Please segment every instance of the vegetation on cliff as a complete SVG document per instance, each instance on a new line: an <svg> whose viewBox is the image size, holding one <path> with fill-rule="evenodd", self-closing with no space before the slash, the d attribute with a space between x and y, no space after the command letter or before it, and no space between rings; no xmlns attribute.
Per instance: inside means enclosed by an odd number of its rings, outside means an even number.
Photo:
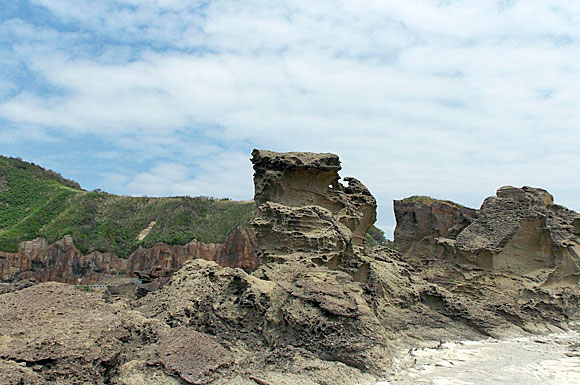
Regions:
<svg viewBox="0 0 580 385"><path fill-rule="evenodd" d="M453 206L460 207L464 207L464 206L455 202L447 200L444 200L433 198L429 196L421 196L416 195L408 197L407 197L401 200L401 202L407 203L412 202L414 202L426 204L432 204L436 202L439 202L446 203Z"/></svg>
<svg viewBox="0 0 580 385"><path fill-rule="evenodd" d="M20 159L0 156L0 251L16 252L20 242L42 236L52 243L68 234L72 235L75 244L84 254L94 251L109 252L125 258L139 246L148 248L159 242L170 244L185 244L194 239L205 242L223 242L230 231L240 225L247 225L255 210L254 202L242 202L206 197L174 197L160 198L119 196L100 191L84 191L77 182L63 178L60 174ZM372 247L387 242L382 231L373 225L366 236L367 244ZM146 237L140 241L137 235L153 221L157 222Z"/></svg>
<svg viewBox="0 0 580 385"><path fill-rule="evenodd" d="M247 224L254 210L254 204L250 202L240 202L203 197L181 197L159 198L119 196L98 191L90 192L82 190L78 183L66 179L56 173L19 159L0 156L0 172L5 180L5 187L0 190L0 251L17 252L19 242L43 236L51 243L71 233L76 246L84 253L96 250L109 252L125 257L139 246L150 247L159 241L171 244L184 244L194 239L206 242L223 242L230 231L237 226ZM152 221L156 222L151 231L141 242L137 236Z"/></svg>

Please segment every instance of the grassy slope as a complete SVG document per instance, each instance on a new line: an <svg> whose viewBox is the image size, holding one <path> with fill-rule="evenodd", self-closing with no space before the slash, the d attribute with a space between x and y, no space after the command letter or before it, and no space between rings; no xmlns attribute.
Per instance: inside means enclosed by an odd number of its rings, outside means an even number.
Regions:
<svg viewBox="0 0 580 385"><path fill-rule="evenodd" d="M108 193L83 191L77 183L63 178L58 174L22 160L0 156L0 251L16 252L20 242L42 236L52 243L68 234L72 235L76 246L84 253L97 250L110 252L123 257L127 256L139 246L150 247L159 241L171 244L184 244L194 239L206 242L223 242L228 233L238 225L246 225L254 212L254 204L249 202L239 202L202 197L143 198L113 195ZM386 244L383 231L373 226L367 235L368 246ZM138 241L137 236L152 220L157 223L144 241Z"/></svg>
<svg viewBox="0 0 580 385"><path fill-rule="evenodd" d="M53 242L68 234L72 235L76 246L85 253L95 250L108 251L125 257L139 246L149 247L158 242L174 244L184 244L193 239L208 242L223 242L227 234L236 226L247 224L254 209L254 204L200 197L142 198L113 195L101 192L88 192L81 189L79 185L41 167L17 159L0 157L0 171L6 179L7 187L0 189L0 251L17 251L19 242L41 236ZM152 220L157 222L148 236L142 241L137 240L138 235Z"/></svg>

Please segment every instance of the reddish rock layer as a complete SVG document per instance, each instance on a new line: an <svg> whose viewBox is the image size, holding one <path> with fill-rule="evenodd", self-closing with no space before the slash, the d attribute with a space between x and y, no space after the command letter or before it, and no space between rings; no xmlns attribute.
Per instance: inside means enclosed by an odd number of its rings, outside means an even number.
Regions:
<svg viewBox="0 0 580 385"><path fill-rule="evenodd" d="M395 244L398 250L404 253L414 244L427 236L442 237L454 239L457 235L460 232L472 222L476 216L476 210L459 205L448 201L434 200L426 202L421 200L407 199L405 200L394 200L394 210L397 223L395 231Z"/></svg>
<svg viewBox="0 0 580 385"><path fill-rule="evenodd" d="M149 272L153 270L165 270L176 271L188 260L198 258L216 262L221 265L229 267L240 267L249 272L257 268L258 262L255 252L256 241L253 231L240 227L230 233L223 244L193 241L185 245L171 245L159 243L149 249L139 248L126 259L108 253L94 252L84 255L75 247L72 237L68 236L52 244L41 238L21 243L17 253L0 252L0 279L4 282L32 278L42 282L53 281L90 284L101 281L105 277L118 275L131 277L135 272Z"/></svg>

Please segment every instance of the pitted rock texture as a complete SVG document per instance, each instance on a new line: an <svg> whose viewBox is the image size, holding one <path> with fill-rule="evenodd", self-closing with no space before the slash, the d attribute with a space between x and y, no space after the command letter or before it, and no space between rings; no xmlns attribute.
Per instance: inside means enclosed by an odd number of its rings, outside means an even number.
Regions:
<svg viewBox="0 0 580 385"><path fill-rule="evenodd" d="M467 212L458 205L453 216L446 216L446 221L434 217L435 206L441 206L440 201L429 203L408 201L404 204L395 202L395 212L398 223L395 232L395 243L405 256L406 260L419 263L444 259L452 259L484 269L531 278L545 285L577 285L580 281L580 241L577 230L580 214L554 203L552 195L543 189L528 187L517 188L510 186L505 186L498 189L496 196L487 198L477 212L472 210ZM458 228L457 224L471 222L455 235L452 230ZM449 223L454 224L445 231L441 230ZM437 228L433 223L444 224Z"/></svg>
<svg viewBox="0 0 580 385"><path fill-rule="evenodd" d="M504 271L515 274L540 276L543 271L551 270L546 280L547 284L562 282L578 284L580 276L580 241L573 225L580 215L562 206L554 204L552 195L544 190L525 186L520 189L506 185L498 190L496 196L487 198L480 208L478 218L457 236L456 248L465 254L472 254L472 260L483 267L498 271Z"/></svg>
<svg viewBox="0 0 580 385"><path fill-rule="evenodd" d="M218 337L218 342L233 351L263 353L293 347L307 351L321 359L340 362L353 367L377 373L384 369L389 361L388 335L368 304L362 286L346 273L317 267L310 268L297 264L274 264L263 266L250 275L239 269L224 268L211 261L195 260L188 261L180 271L173 275L170 282L160 290L140 300L142 306L138 309L147 316L160 319L175 327L185 325Z"/></svg>
<svg viewBox="0 0 580 385"><path fill-rule="evenodd" d="M252 223L256 230L261 263L276 261L292 260L299 255L302 260L336 267L351 268L357 264L357 256L364 254L364 244L366 232L376 219L376 201L366 187L359 181L354 178L344 178L346 186L339 182L340 178L338 172L341 168L338 156L330 153L319 154L298 152L280 153L264 150L253 150L252 157L254 171L255 199L258 209Z"/></svg>
<svg viewBox="0 0 580 385"><path fill-rule="evenodd" d="M193 241L185 245L169 245L160 243L151 248L145 249L140 247L127 258L123 259L109 253L93 252L84 256L75 246L72 237L68 236L52 244L41 238L21 243L17 253L0 252L0 279L4 281L13 281L32 278L41 282L54 281L87 284L99 282L107 277L120 275L129 277L137 273L145 275L156 270L175 272L188 260L198 258L215 261L224 266L239 267L249 271L255 270L259 264L256 252L256 239L252 230L239 226L229 234L223 244L208 243Z"/></svg>
<svg viewBox="0 0 580 385"><path fill-rule="evenodd" d="M394 200L394 210L397 223L395 231L395 245L397 249L404 253L415 243L428 236L436 237L443 237L453 239L476 218L477 212L476 210L459 205L449 201L437 200L425 200L408 198L404 200Z"/></svg>
<svg viewBox="0 0 580 385"><path fill-rule="evenodd" d="M165 332L156 350L157 358L150 361L150 364L160 364L169 372L175 375L190 384L197 385L204 385L209 383L219 377L218 369L228 367L234 363L234 358L233 354L221 346L210 336L197 332L190 328L182 327L178 327Z"/></svg>
<svg viewBox="0 0 580 385"><path fill-rule="evenodd" d="M419 292L421 302L442 315L462 322L480 333L494 336L503 335L514 330L523 330L531 332L543 332L566 327L569 321L578 319L579 290L579 241L575 232L574 222L579 214L554 204L552 196L544 190L530 187L516 188L509 186L498 189L496 197L487 198L469 225L453 238L448 231L447 236L438 231L425 232L426 236L410 242L411 236L402 242L395 239L395 243L399 245L409 242L400 258L412 266L414 280L420 279L427 283ZM420 221L414 228L432 228L430 215L416 217ZM417 211L421 210L425 203L417 203ZM397 219L406 217L405 212L397 214ZM396 231L395 235L405 234L405 231ZM408 224L403 219L402 230Z"/></svg>

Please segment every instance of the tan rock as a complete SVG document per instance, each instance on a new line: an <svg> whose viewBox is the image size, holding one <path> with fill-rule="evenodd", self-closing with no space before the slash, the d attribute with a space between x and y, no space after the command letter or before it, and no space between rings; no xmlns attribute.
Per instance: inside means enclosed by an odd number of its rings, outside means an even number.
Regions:
<svg viewBox="0 0 580 385"><path fill-rule="evenodd" d="M259 207L252 223L256 230L261 263L290 260L299 254L303 262L307 260L319 265L324 264L335 268L356 269L358 264L357 257L364 253L364 244L366 233L376 219L376 201L365 186L355 178L345 178L346 186L339 182L340 178L338 172L341 168L338 156L330 153L319 154L298 152L280 153L263 150L254 150L251 158L254 168L255 201Z"/></svg>

